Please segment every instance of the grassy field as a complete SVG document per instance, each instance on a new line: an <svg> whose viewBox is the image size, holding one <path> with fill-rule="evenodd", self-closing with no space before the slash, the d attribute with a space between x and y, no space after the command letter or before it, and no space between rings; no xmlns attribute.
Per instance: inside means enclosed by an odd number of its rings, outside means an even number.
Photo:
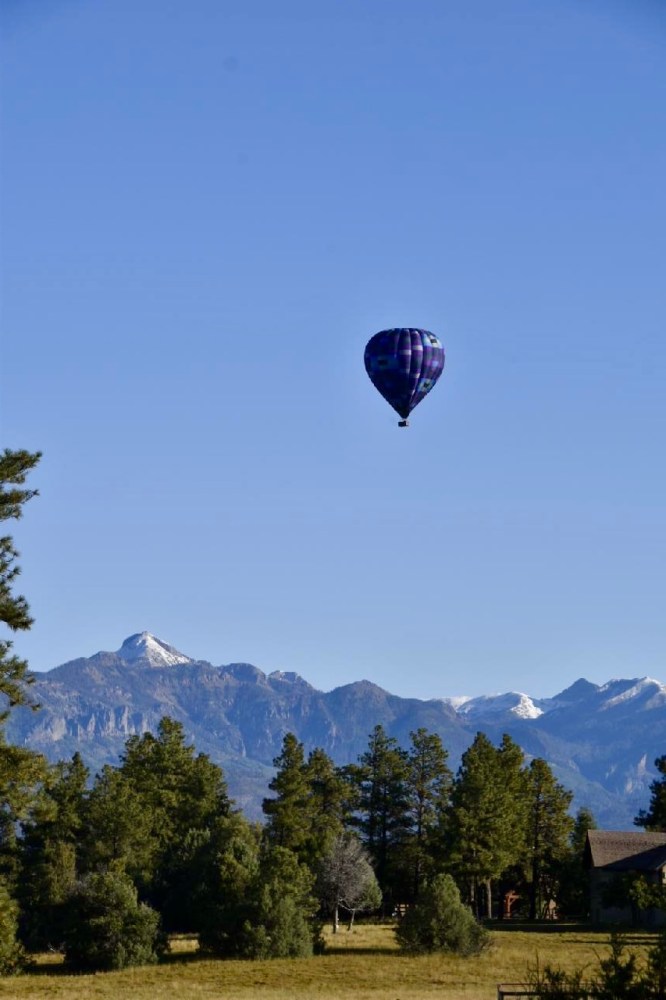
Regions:
<svg viewBox="0 0 666 1000"><path fill-rule="evenodd" d="M596 967L596 959L607 951L608 935L581 928L552 925L546 929L521 928L514 925L492 932L492 948L479 958L465 959L444 956L413 958L402 956L395 947L392 927L385 925L360 925L350 933L327 934L327 953L308 960L279 960L259 962L214 961L198 958L195 941L184 939L174 941L172 954L163 964L120 972L91 975L66 975L57 956L39 956L31 973L0 980L0 997L24 1000L112 1000L126 997L135 1000L305 1000L322 997L328 1000L415 1000L438 997L442 1000L495 1000L497 983L524 981L528 966L551 964L570 969L583 966ZM631 946L641 951L654 940L644 935L634 935Z"/></svg>

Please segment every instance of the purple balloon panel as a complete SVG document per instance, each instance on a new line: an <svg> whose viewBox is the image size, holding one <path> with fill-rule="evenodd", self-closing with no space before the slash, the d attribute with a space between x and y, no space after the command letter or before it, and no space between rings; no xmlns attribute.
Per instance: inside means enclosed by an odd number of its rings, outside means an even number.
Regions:
<svg viewBox="0 0 666 1000"><path fill-rule="evenodd" d="M437 336L425 330L410 328L397 328L379 332L372 337L365 348L364 360L367 373L373 384L386 400L404 420L411 412L431 390L443 371L445 359L444 350Z"/></svg>

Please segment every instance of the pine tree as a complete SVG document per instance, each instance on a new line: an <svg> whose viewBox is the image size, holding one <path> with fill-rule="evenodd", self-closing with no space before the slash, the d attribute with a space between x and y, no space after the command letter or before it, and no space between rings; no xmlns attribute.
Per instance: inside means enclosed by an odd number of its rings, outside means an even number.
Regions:
<svg viewBox="0 0 666 1000"><path fill-rule="evenodd" d="M408 756L394 737L389 737L381 725L377 725L370 736L367 750L359 759L359 764L348 769L356 782L359 790L358 817L356 822L373 863L385 906L410 895L409 875L404 866L403 848L411 828L408 788L409 765Z"/></svg>
<svg viewBox="0 0 666 1000"><path fill-rule="evenodd" d="M147 905L138 901L136 888L124 871L109 870L90 874L83 879L69 899L69 916L66 924L65 949L65 964L75 971L108 971L155 962L165 947L165 940L159 929L159 915Z"/></svg>
<svg viewBox="0 0 666 1000"><path fill-rule="evenodd" d="M295 853L283 847L270 846L261 853L259 870L250 894L253 910L251 919L245 927L243 948L245 957L260 959L308 957L321 948L320 925L316 919L318 901L313 893L314 877L307 866L299 862Z"/></svg>
<svg viewBox="0 0 666 1000"><path fill-rule="evenodd" d="M39 462L41 454L5 449L0 456L0 520L19 519L22 515L24 506L38 491L23 488L27 475ZM28 603L23 596L13 594L12 586L21 569L16 563L18 555L11 536L0 536L0 621L12 631L28 630L32 624ZM27 662L11 653L12 642L3 638L0 642L0 694L5 705L10 707L29 703L25 685L29 682ZM0 720L6 718L6 709Z"/></svg>
<svg viewBox="0 0 666 1000"><path fill-rule="evenodd" d="M200 947L205 952L228 958L271 958L308 956L319 943L319 926L316 921L317 901L313 895L313 877L306 865L300 863L295 853L286 848L272 845L265 838L260 845L260 832L239 815L219 820L209 845L200 852L201 876L196 879L198 901Z"/></svg>
<svg viewBox="0 0 666 1000"><path fill-rule="evenodd" d="M3 725L12 706L32 704L26 689L31 680L26 661L12 654L12 642L8 639L0 639L0 877L4 877L10 887L15 883L17 869L17 823L27 816L39 783L45 779L48 769L44 758L24 748L8 745L4 735ZM0 456L0 520L21 519L24 505L38 492L23 488L28 474L37 464L42 454L5 449ZM0 622L12 632L28 630L33 622L25 596L13 594L13 586L21 570L16 561L18 555L10 535L0 536Z"/></svg>
<svg viewBox="0 0 666 1000"><path fill-rule="evenodd" d="M554 898L557 885L558 867L567 854L569 840L574 824L568 812L573 796L555 778L548 764L540 758L532 760L526 775L527 787L527 839L530 897L530 919L535 920L539 914L539 904L545 905Z"/></svg>
<svg viewBox="0 0 666 1000"><path fill-rule="evenodd" d="M189 931L192 916L188 901L192 863L200 845L207 841L218 819L229 814L231 807L222 770L204 754L195 755L193 747L186 744L181 723L165 717L159 724L157 734L129 737L119 768L104 767L91 790L86 811L85 867L87 871L112 867L125 870L135 882L142 897L161 913L167 931Z"/></svg>
<svg viewBox="0 0 666 1000"><path fill-rule="evenodd" d="M267 818L266 835L270 844L288 849L298 854L304 849L307 840L309 824L306 818L308 813L309 786L303 744L299 742L293 733L287 733L284 738L281 753L272 761L277 772L269 784L269 789L276 793L275 797L263 799L262 809Z"/></svg>
<svg viewBox="0 0 666 1000"><path fill-rule="evenodd" d="M410 733L411 745L408 754L407 798L410 815L411 829L407 844L407 851L412 872L412 898L417 899L423 879L428 870L434 868L434 857L443 820L448 806L453 776L447 764L448 754L438 734L428 733L424 727Z"/></svg>
<svg viewBox="0 0 666 1000"><path fill-rule="evenodd" d="M18 905L9 892L4 880L0 877L0 976L6 976L20 972L25 963L25 954L22 947L17 939L18 919Z"/></svg>
<svg viewBox="0 0 666 1000"><path fill-rule="evenodd" d="M261 833L258 825L252 825L239 813L233 813L228 816L221 816L214 823L207 840L199 844L189 867L190 879L187 903L192 914L191 929L199 934L199 943L202 951L229 958L243 956L244 927L254 916L252 898L259 871L259 860Z"/></svg>
<svg viewBox="0 0 666 1000"><path fill-rule="evenodd" d="M314 871L322 857L327 854L332 844L342 833L350 813L348 786L341 773L332 760L321 748L316 748L309 754L305 769L305 774L307 785L307 810L305 819L308 831L305 846L301 859Z"/></svg>
<svg viewBox="0 0 666 1000"><path fill-rule="evenodd" d="M317 747L311 751L306 762L303 746L291 732L284 737L281 754L273 760L277 771L268 788L277 795L263 800L263 811L267 818L265 833L268 844L289 849L314 871L331 844L344 828L345 819L349 814L349 786L343 775L323 749Z"/></svg>
<svg viewBox="0 0 666 1000"><path fill-rule="evenodd" d="M2 726L13 706L32 705L27 689L30 681L27 661L13 654L11 640L1 637L0 642L0 874L1 892L0 965L6 972L19 962L20 949L15 939L17 905L11 894L15 891L19 867L17 826L29 813L41 782L45 780L48 770L45 759L34 752L7 744ZM41 454L5 449L0 456L0 520L20 519L25 505L38 491L23 488L27 477L39 461ZM25 596L14 594L13 587L20 570L16 561L19 555L9 534L0 537L0 622L11 632L29 630L33 621Z"/></svg>
<svg viewBox="0 0 666 1000"><path fill-rule="evenodd" d="M437 952L449 952L466 956L479 954L490 945L490 935L475 919L469 908L462 904L458 888L450 875L439 873L430 883L426 883L423 893L414 906L408 909L396 928L396 936L400 947L410 954L425 954Z"/></svg>
<svg viewBox="0 0 666 1000"><path fill-rule="evenodd" d="M29 819L23 824L23 834L20 844L20 862L21 872L17 888L17 895L22 908L21 935L24 943L33 950L60 945L64 936L64 916L67 900L74 888L80 871L79 856L84 815L88 771L77 752L71 762L55 764Z"/></svg>
<svg viewBox="0 0 666 1000"><path fill-rule="evenodd" d="M479 733L464 755L452 791L449 821L450 866L460 881L466 883L470 904L476 912L479 908L478 894L482 886L485 892L485 916L492 916L492 883L524 856L525 819L525 784L522 772L523 755L519 747L506 735L497 749L483 733Z"/></svg>
<svg viewBox="0 0 666 1000"><path fill-rule="evenodd" d="M223 772L206 754L195 754L194 747L186 743L182 724L165 716L160 722L156 736L150 733L129 738L121 759L120 780L125 785L128 805L136 811L143 809L144 819L137 819L138 830L144 829L147 817L148 833L133 844L146 867L137 876L137 884L148 902L160 912L166 931L186 931L190 913L187 903L189 887L189 868L195 845L206 840L217 819L228 815L231 807Z"/></svg>
<svg viewBox="0 0 666 1000"><path fill-rule="evenodd" d="M152 884L158 857L159 843L153 832L153 820L144 800L119 768L105 765L97 776L88 798L85 809L85 832L82 848L82 866L84 871L104 870L113 866L116 870L123 868L145 890Z"/></svg>
<svg viewBox="0 0 666 1000"><path fill-rule="evenodd" d="M650 786L651 798L648 810L641 810L634 821L635 825L640 826L651 832L666 832L666 755L655 759L655 765L662 777L653 781Z"/></svg>
<svg viewBox="0 0 666 1000"><path fill-rule="evenodd" d="M575 917L582 918L588 916L590 903L589 876L584 863L584 853L588 830L596 828L597 824L591 812L584 807L579 809L573 821L567 852L560 862L557 878L559 886L558 895L558 910L568 918Z"/></svg>
<svg viewBox="0 0 666 1000"><path fill-rule="evenodd" d="M170 843L189 828L205 826L211 818L229 812L230 804L223 772L206 754L194 754L194 747L186 743L182 724L165 716L159 723L157 734L145 733L142 737L134 736L129 739L121 759L122 774L149 809L153 818L154 834L162 844Z"/></svg>

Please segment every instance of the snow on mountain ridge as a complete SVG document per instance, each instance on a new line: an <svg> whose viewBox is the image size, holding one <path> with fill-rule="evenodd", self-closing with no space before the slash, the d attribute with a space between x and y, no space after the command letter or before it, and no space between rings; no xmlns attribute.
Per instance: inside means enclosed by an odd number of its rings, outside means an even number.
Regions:
<svg viewBox="0 0 666 1000"><path fill-rule="evenodd" d="M642 678L624 679L613 679L602 685L593 685L581 679L564 692L552 698L535 699L524 693L515 691L477 696L449 696L437 700L450 705L462 720L474 721L505 716L528 720L533 720L567 705L571 706L579 700L579 688L584 684L583 700L588 699L592 693L595 697L597 711L605 711L636 700L643 711L666 707L666 685L648 676ZM143 662L157 669L197 662L146 630L132 635L125 639L116 655L127 663ZM306 683L301 676L291 671L277 671L270 674L269 679L297 683ZM561 696L574 695L573 699Z"/></svg>
<svg viewBox="0 0 666 1000"><path fill-rule="evenodd" d="M487 695L470 698L459 698L445 699L456 711L461 716L471 719L489 715L500 715L508 713L520 718L529 719L535 719L543 714L543 709L536 704L528 695L518 692L508 692L503 694Z"/></svg>
<svg viewBox="0 0 666 1000"><path fill-rule="evenodd" d="M450 705L456 712L460 711L465 704L472 700L472 696L466 696L456 696L446 697L440 700Z"/></svg>
<svg viewBox="0 0 666 1000"><path fill-rule="evenodd" d="M645 708L654 708L666 704L666 686L649 676L629 681L612 681L600 688L602 692L621 683L627 683L631 685L603 702L601 709L605 710L641 697L651 692L650 696L645 703Z"/></svg>
<svg viewBox="0 0 666 1000"><path fill-rule="evenodd" d="M181 653L173 647L146 631L145 631L126 638L117 654L124 660L131 663L140 660L146 660L154 667L170 666L195 662L191 658Z"/></svg>

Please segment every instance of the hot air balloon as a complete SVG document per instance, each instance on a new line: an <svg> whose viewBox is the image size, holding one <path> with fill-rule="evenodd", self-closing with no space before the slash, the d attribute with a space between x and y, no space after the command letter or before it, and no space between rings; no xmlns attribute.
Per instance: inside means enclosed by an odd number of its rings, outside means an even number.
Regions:
<svg viewBox="0 0 666 1000"><path fill-rule="evenodd" d="M402 419L399 423L400 428L408 426L408 417L411 412L431 390L443 371L445 358L443 346L435 335L426 330L410 328L396 328L379 332L370 339L365 349L364 361L367 374L376 388Z"/></svg>

